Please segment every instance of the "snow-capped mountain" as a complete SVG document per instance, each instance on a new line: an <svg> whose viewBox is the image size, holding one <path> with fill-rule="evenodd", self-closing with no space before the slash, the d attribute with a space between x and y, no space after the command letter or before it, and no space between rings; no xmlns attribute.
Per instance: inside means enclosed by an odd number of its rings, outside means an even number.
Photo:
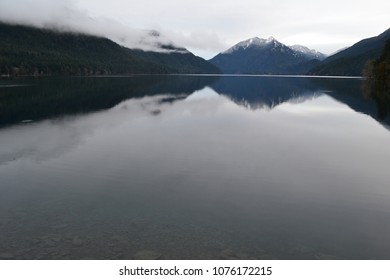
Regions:
<svg viewBox="0 0 390 280"><path fill-rule="evenodd" d="M292 45L294 46L290 46L291 49L302 54L311 60L312 59L317 59L321 61L325 59L327 56L324 54L313 49L308 49L310 48L300 45Z"/></svg>
<svg viewBox="0 0 390 280"><path fill-rule="evenodd" d="M244 41L240 42L227 50L222 53L224 53L229 54L227 53L232 53L239 50L244 50L251 47L263 47L271 43L275 42L277 44L278 42L272 37L267 38L269 39L261 39L257 37L255 37Z"/></svg>
<svg viewBox="0 0 390 280"><path fill-rule="evenodd" d="M302 47L300 50L295 50L283 44L272 37L265 39L256 37L240 42L227 50L219 54L209 61L221 69L223 73L258 74L303 74L314 66L318 64L319 60L316 56L316 51L312 55L312 51L307 48Z"/></svg>

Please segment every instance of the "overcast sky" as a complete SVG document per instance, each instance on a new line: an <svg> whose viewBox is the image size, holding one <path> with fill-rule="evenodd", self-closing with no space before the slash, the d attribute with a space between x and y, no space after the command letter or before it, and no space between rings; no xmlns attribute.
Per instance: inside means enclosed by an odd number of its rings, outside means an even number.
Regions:
<svg viewBox="0 0 390 280"><path fill-rule="evenodd" d="M165 43L172 42L208 59L238 42L256 36L264 38L271 36L288 45L301 44L328 54L354 43L364 38L375 36L390 28L390 0L351 1L330 0L326 1L300 0L293 1L281 0L266 1L260 0L141 0L113 0L109 1L97 0L0 0L0 20L32 24L38 26L55 26L59 28L75 30L106 36L129 47L136 47L153 50L156 39ZM161 38L147 36L149 30L158 30L161 34Z"/></svg>

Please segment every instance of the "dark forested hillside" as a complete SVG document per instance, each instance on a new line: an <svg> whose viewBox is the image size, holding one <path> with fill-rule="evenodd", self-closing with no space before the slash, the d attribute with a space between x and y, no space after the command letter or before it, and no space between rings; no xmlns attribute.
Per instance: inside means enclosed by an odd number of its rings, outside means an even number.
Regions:
<svg viewBox="0 0 390 280"><path fill-rule="evenodd" d="M320 75L334 75L357 76L361 76L365 65L368 60L375 60L380 56L386 41L390 39L390 28L388 30L377 36L363 40L350 47L330 56L326 59L318 66L310 70L309 74Z"/></svg>
<svg viewBox="0 0 390 280"><path fill-rule="evenodd" d="M30 27L0 23L0 75L97 75L101 74L170 73L215 73L219 70L203 59L195 56L189 52L177 53L173 52L167 53L156 53L131 50L121 46L108 39L88 35L71 33L63 33ZM178 56L186 58L177 63Z"/></svg>
<svg viewBox="0 0 390 280"><path fill-rule="evenodd" d="M196 56L192 53L182 48L176 48L172 46L163 46L162 48L166 50L166 53L162 52L154 52L138 50L131 50L131 54L147 61L152 62L158 65L166 65L173 69L178 73L191 73L195 74L208 73L220 73L220 70L215 66L202 58Z"/></svg>
<svg viewBox="0 0 390 280"><path fill-rule="evenodd" d="M375 101L380 109L380 114L382 118L388 115L390 111L390 40L388 40L384 48L381 56L377 60L373 61L369 61L366 65L364 72L366 79L364 83L364 87L365 95Z"/></svg>

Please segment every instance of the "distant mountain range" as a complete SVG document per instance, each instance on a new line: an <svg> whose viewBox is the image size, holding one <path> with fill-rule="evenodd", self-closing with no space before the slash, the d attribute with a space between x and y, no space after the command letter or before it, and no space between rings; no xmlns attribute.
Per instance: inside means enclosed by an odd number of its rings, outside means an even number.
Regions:
<svg viewBox="0 0 390 280"><path fill-rule="evenodd" d="M386 41L390 40L390 28L387 31L375 37L365 39L328 57L321 53L299 45L287 46L279 42L272 37L267 39L253 38L240 42L227 50L219 54L210 60L211 63L220 68L223 73L230 74L300 74L337 76L361 76L365 65L367 61L378 59L384 48Z"/></svg>
<svg viewBox="0 0 390 280"><path fill-rule="evenodd" d="M309 70L320 63L326 56L321 53L303 46L297 45L290 47L281 43L272 37L265 39L255 37L241 42L212 58L210 62L219 68L223 73L232 74L304 74Z"/></svg>
<svg viewBox="0 0 390 280"><path fill-rule="evenodd" d="M0 23L0 75L93 75L116 74L159 74L182 73L220 73L219 69L202 58L196 56L185 49L172 46L162 46L163 52L147 52L140 50L129 49L119 45L108 39L83 34L67 33L18 25Z"/></svg>
<svg viewBox="0 0 390 280"><path fill-rule="evenodd" d="M194 55L186 49L170 45L160 46L161 52L146 51L126 48L108 39L89 35L55 31L24 26L0 23L0 76L35 75L96 75L141 74L269 74L293 74L360 76L367 61L378 59L384 48L386 41L390 40L390 29L375 37L365 39L328 57L319 52L300 45L287 46L273 38L263 39L256 37L243 41L224 51L208 61Z"/></svg>
<svg viewBox="0 0 390 280"><path fill-rule="evenodd" d="M379 58L384 48L386 41L390 40L390 28L378 36L362 40L350 47L346 48L327 58L319 65L310 70L308 74L317 75L334 75L357 76L361 76L365 65L368 60L374 60Z"/></svg>

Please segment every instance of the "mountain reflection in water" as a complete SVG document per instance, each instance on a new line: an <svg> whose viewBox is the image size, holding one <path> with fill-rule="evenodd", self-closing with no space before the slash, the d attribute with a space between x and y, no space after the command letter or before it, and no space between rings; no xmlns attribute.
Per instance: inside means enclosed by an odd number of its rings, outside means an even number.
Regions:
<svg viewBox="0 0 390 280"><path fill-rule="evenodd" d="M390 259L390 195L388 175L390 160L388 119L378 117L376 103L362 97L360 80L305 78L186 76L135 76L126 77L64 78L52 79L1 81L2 85L25 85L18 87L0 86L0 258L13 259L136 259L145 257L164 259Z"/></svg>
<svg viewBox="0 0 390 280"><path fill-rule="evenodd" d="M207 86L211 88L220 94L226 96L238 104L251 109L270 109L285 102L298 103L326 94L347 105L354 110L368 115L387 126L390 124L390 117L381 111L382 106L374 101L364 97L362 90L362 79L353 79L294 77L248 76L157 76L109 77L72 78L42 79L29 79L9 81L0 81L0 127L21 122L27 122L50 118L90 112L110 108L127 99L164 94L170 95L164 101L174 101L181 98L176 95L186 96Z"/></svg>

